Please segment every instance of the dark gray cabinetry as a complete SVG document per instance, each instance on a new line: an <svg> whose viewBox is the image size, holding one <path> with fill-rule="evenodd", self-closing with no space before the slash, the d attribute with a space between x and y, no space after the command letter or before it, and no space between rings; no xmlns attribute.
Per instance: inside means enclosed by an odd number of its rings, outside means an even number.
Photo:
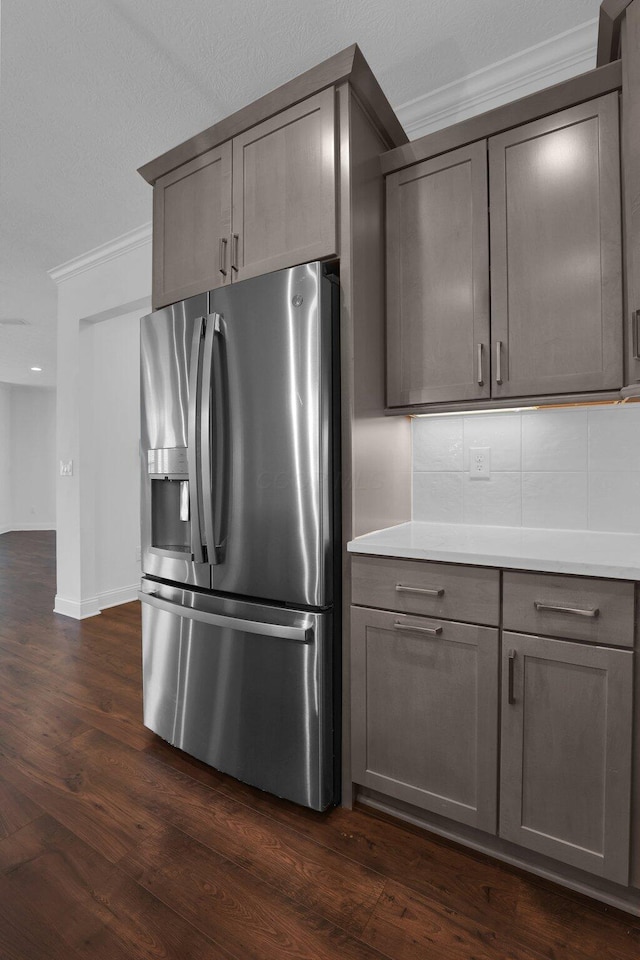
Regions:
<svg viewBox="0 0 640 960"><path fill-rule="evenodd" d="M443 153L441 133L419 140L413 152L424 155L431 139L438 155L390 172L387 179L387 406L390 411L449 404L480 400L499 405L514 397L535 401L547 398L610 396L624 385L619 102L618 90L552 113L543 95L539 93L538 119L515 126L512 111L505 108L503 132L496 132L500 110L487 115L486 128L494 135ZM474 118L474 131L482 129L482 118ZM527 101L529 115L536 108Z"/></svg>
<svg viewBox="0 0 640 960"><path fill-rule="evenodd" d="M616 882L628 884L629 858L633 653L629 651L505 632L503 638L500 821L499 835L522 846Z"/></svg>
<svg viewBox="0 0 640 960"><path fill-rule="evenodd" d="M492 394L495 398L600 391L623 386L622 301L618 97L615 93L503 133L489 140L491 219L491 320L494 355Z"/></svg>
<svg viewBox="0 0 640 960"><path fill-rule="evenodd" d="M486 141L482 141L392 174L387 181L387 318L388 330L387 403L389 407L467 399L481 399L490 397L489 362L489 282Z"/></svg>
<svg viewBox="0 0 640 960"><path fill-rule="evenodd" d="M498 630L492 628L352 607L352 750L353 778L358 783L462 823L495 833L497 804Z"/></svg>

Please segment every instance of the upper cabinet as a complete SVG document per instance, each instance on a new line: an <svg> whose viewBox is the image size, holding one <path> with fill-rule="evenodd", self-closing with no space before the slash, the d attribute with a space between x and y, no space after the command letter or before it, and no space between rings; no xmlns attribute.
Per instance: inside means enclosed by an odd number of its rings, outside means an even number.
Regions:
<svg viewBox="0 0 640 960"><path fill-rule="evenodd" d="M486 141L482 141L405 169L387 178L387 402L389 407L490 397L489 364L489 252Z"/></svg>
<svg viewBox="0 0 640 960"><path fill-rule="evenodd" d="M232 229L233 279L240 279L337 254L336 223L336 147L334 110L335 92L331 87L233 139L233 225Z"/></svg>
<svg viewBox="0 0 640 960"><path fill-rule="evenodd" d="M512 397L589 392L620 388L623 383L621 244L618 109L618 95L614 93L498 135L489 140L491 261L491 320L493 347L492 397Z"/></svg>
<svg viewBox="0 0 640 960"><path fill-rule="evenodd" d="M463 409L468 401L503 405L513 398L531 402L612 395L624 385L619 109L620 68L613 65L545 92L472 119L398 149L382 158L387 194L387 402L389 412L416 412L422 407ZM553 107L573 99L583 101L561 110ZM463 141L457 149L442 148ZM586 99L596 91L605 95Z"/></svg>
<svg viewBox="0 0 640 960"><path fill-rule="evenodd" d="M332 87L286 110L162 176L154 183L153 257L153 301L156 308L233 281L297 264L336 255L336 182L335 91Z"/></svg>

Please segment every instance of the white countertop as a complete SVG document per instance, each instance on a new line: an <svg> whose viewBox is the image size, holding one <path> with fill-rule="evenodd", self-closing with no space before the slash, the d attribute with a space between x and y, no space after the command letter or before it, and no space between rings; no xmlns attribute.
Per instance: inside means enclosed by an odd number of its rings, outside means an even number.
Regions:
<svg viewBox="0 0 640 960"><path fill-rule="evenodd" d="M349 552L374 555L552 572L640 581L640 535L601 532L435 523L412 521L361 536L348 543Z"/></svg>

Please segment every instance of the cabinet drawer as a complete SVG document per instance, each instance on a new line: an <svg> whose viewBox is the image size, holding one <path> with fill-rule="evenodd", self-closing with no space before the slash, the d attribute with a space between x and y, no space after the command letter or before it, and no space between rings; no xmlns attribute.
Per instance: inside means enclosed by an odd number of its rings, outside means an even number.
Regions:
<svg viewBox="0 0 640 960"><path fill-rule="evenodd" d="M503 576L503 625L505 629L632 648L634 641L634 584L626 581L613 581L579 577L513 572L505 572Z"/></svg>
<svg viewBox="0 0 640 960"><path fill-rule="evenodd" d="M499 570L392 558L353 556L352 561L352 602L357 605L490 625L499 625Z"/></svg>

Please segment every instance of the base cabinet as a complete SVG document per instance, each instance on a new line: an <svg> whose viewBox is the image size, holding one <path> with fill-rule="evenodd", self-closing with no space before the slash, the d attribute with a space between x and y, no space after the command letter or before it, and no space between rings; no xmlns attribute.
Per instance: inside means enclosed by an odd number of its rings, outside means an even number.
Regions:
<svg viewBox="0 0 640 960"><path fill-rule="evenodd" d="M352 749L353 777L358 783L462 823L495 833L497 802L498 630L492 628L352 607Z"/></svg>
<svg viewBox="0 0 640 960"><path fill-rule="evenodd" d="M502 650L502 718L501 741L500 837L623 885L628 883L629 859L633 652L514 633L504 632Z"/></svg>

